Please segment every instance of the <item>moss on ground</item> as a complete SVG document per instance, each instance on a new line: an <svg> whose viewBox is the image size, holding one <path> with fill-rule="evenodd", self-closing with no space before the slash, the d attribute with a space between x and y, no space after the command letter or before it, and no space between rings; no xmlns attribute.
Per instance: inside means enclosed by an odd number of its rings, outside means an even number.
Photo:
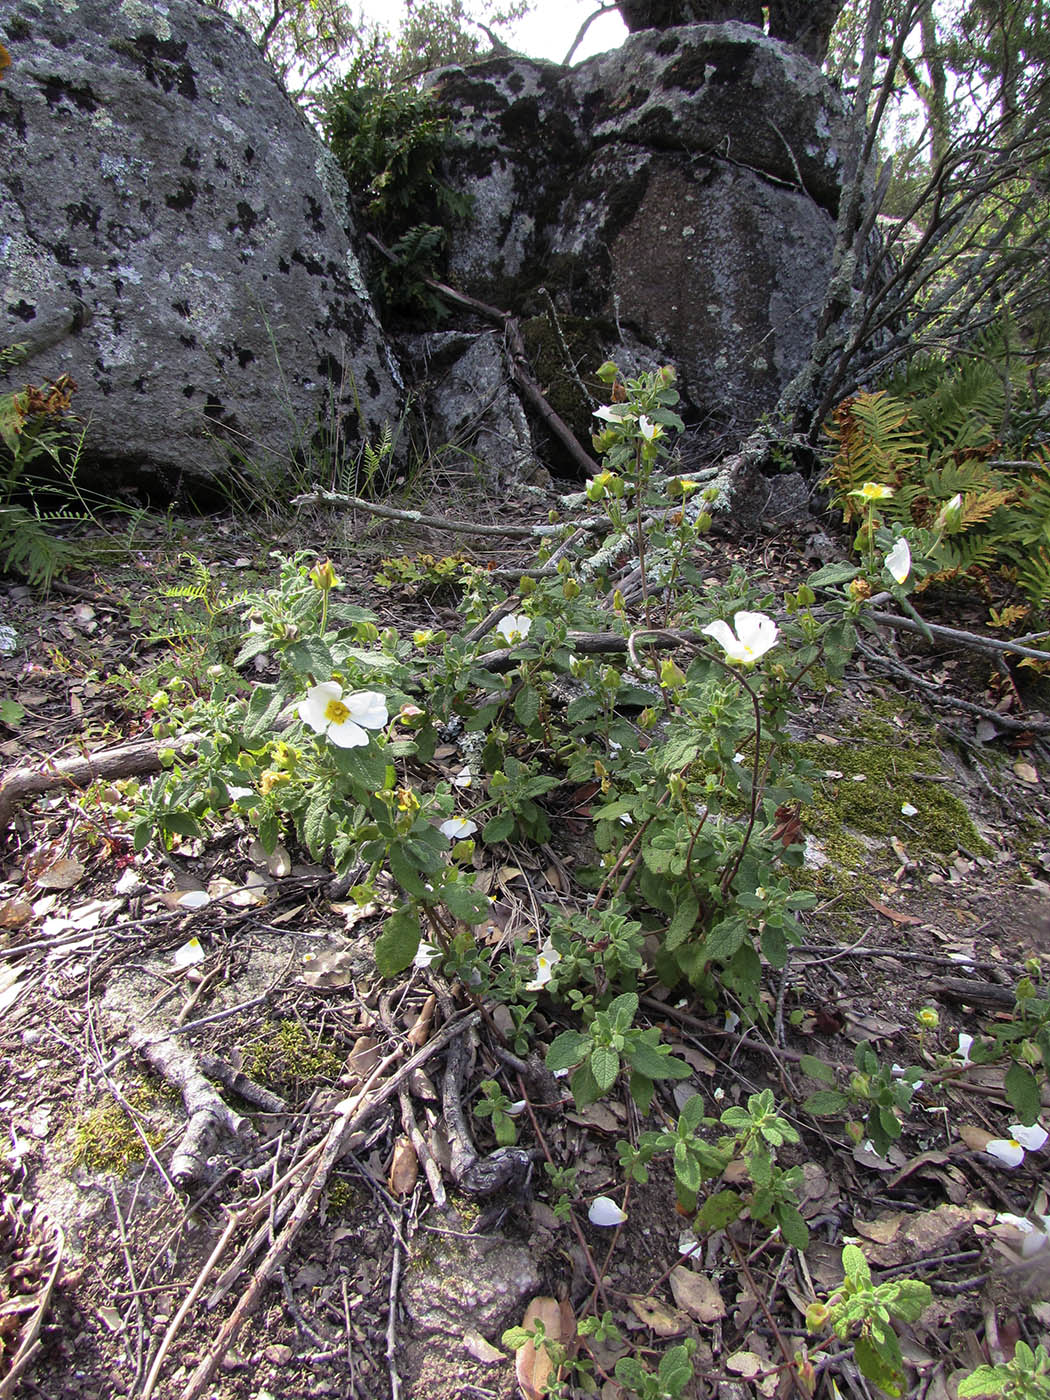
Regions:
<svg viewBox="0 0 1050 1400"><path fill-rule="evenodd" d="M128 1112L116 1100L109 1100L83 1114L72 1124L73 1138L72 1164L83 1166L91 1172L113 1172L122 1174L146 1158L143 1135L153 1151L159 1148L165 1137L164 1130L143 1126L141 1136ZM127 1095L128 1102L136 1109L146 1112L156 1106L156 1095L144 1085Z"/></svg>
<svg viewBox="0 0 1050 1400"><path fill-rule="evenodd" d="M813 741L798 744L796 754L813 765L813 800L803 815L804 828L816 836L828 863L819 869L807 868L800 881L821 893L835 895L848 906L876 892L880 884L872 869L872 855L885 846L888 861L898 862L890 842L893 836L902 842L911 858L948 857L960 849L972 855L989 855L990 849L976 829L965 804L942 779L950 775L934 742L916 737L893 721L909 717L893 703L877 700L856 715L849 727L836 732L837 745ZM916 808L914 815L905 816L903 806ZM841 775L820 778L821 773Z"/></svg>
<svg viewBox="0 0 1050 1400"><path fill-rule="evenodd" d="M293 1085L305 1088L314 1088L318 1081L331 1082L337 1079L344 1067L344 1058L325 1038L313 1038L299 1021L283 1020L275 1024L268 1021L263 1024L258 1042L246 1053L244 1068L249 1077L270 1086Z"/></svg>

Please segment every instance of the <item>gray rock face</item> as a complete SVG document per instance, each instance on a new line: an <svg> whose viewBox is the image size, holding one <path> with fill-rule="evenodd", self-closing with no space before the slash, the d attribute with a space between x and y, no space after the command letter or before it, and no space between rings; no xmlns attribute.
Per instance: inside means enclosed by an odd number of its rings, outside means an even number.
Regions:
<svg viewBox="0 0 1050 1400"><path fill-rule="evenodd" d="M9 157L0 168L0 348L23 346L24 361L0 380L0 392L69 373L80 385L73 407L88 420L87 463L146 480L206 477L223 466L217 439L231 442L246 456L278 470L326 423L341 420L343 440L371 439L399 416L399 374L374 315L348 238L345 190L341 177L246 35L230 19L197 0L0 0L0 34L13 60L0 83L0 128Z"/></svg>
<svg viewBox="0 0 1050 1400"><path fill-rule="evenodd" d="M686 405L721 422L750 422L774 405L781 389L805 362L826 288L849 124L841 99L812 61L747 24L728 22L633 34L621 49L587 61L572 70L510 57L440 74L435 85L463 143L446 171L452 184L475 195L474 213L454 235L448 279L483 300L526 314L540 310L537 289L548 289L561 315L589 317L607 326L607 353L615 360L619 341L632 332L678 366Z"/></svg>

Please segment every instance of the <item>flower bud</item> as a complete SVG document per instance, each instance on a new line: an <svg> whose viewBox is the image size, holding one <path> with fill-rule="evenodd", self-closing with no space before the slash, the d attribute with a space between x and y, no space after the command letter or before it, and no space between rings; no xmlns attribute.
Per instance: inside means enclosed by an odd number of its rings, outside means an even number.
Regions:
<svg viewBox="0 0 1050 1400"><path fill-rule="evenodd" d="M338 586L340 582L336 574L330 559L326 559L317 563L309 573L309 578L316 588L325 593Z"/></svg>
<svg viewBox="0 0 1050 1400"><path fill-rule="evenodd" d="M856 602L862 601L872 596L872 589L870 584L866 580L859 578L855 578L850 582L848 590L851 598Z"/></svg>
<svg viewBox="0 0 1050 1400"><path fill-rule="evenodd" d="M671 658L665 658L661 664L659 684L664 689L678 689L686 684L686 677L684 673Z"/></svg>
<svg viewBox="0 0 1050 1400"><path fill-rule="evenodd" d="M921 1028L927 1030L936 1030L939 1024L939 1014L935 1008L928 1006L916 1011L916 1019Z"/></svg>

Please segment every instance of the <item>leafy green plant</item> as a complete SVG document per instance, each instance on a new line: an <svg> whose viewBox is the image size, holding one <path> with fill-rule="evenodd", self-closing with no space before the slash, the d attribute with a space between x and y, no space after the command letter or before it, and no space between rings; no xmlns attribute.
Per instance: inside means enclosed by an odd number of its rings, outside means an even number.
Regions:
<svg viewBox="0 0 1050 1400"><path fill-rule="evenodd" d="M649 1108L656 1080L687 1078L691 1072L688 1065L672 1056L668 1047L659 1044L659 1031L654 1028L643 1030L632 1025L639 1005L636 993L624 993L610 1001L607 1008L590 1013L585 1031L564 1031L554 1039L547 1053L546 1064L551 1071L572 1070L569 1083L578 1106L585 1107L610 1091L625 1066L630 1072L629 1088L632 1096L643 1112Z"/></svg>
<svg viewBox="0 0 1050 1400"><path fill-rule="evenodd" d="M696 1212L696 1225L707 1232L725 1228L747 1210L755 1223L778 1229L787 1243L801 1249L808 1243L808 1229L796 1205L802 1175L800 1167L782 1168L775 1162L779 1148L800 1141L796 1129L777 1112L771 1090L749 1096L746 1106L730 1106L716 1119L705 1116L700 1095L687 1100L673 1129L642 1132L636 1148L624 1141L617 1143L621 1166L629 1180L647 1181L648 1166L656 1156L671 1152L679 1204L687 1212ZM744 1189L728 1187L709 1195L697 1211L698 1195L704 1183L722 1178L734 1161L743 1164L750 1185ZM700 1135L700 1128L713 1129L720 1125L730 1130L712 1143Z"/></svg>
<svg viewBox="0 0 1050 1400"><path fill-rule="evenodd" d="M968 1400L980 1396L1001 1396L1008 1400L1045 1400L1050 1394L1050 1352L1040 1343L1034 1350L1018 1339L1011 1361L981 1366L958 1383L958 1393L962 1400Z"/></svg>
<svg viewBox="0 0 1050 1400"><path fill-rule="evenodd" d="M881 1064L870 1043L863 1040L857 1045L854 1056L855 1069L844 1092L830 1086L811 1094L802 1105L805 1111L816 1116L841 1116L850 1112L863 1114L863 1120L856 1128L856 1136L870 1141L881 1157L902 1134L902 1117L906 1115L922 1075L922 1069L913 1067L902 1070ZM803 1055L800 1067L807 1075L829 1086L834 1085L836 1077L832 1067L814 1056Z"/></svg>
<svg viewBox="0 0 1050 1400"><path fill-rule="evenodd" d="M845 1277L842 1285L826 1301L811 1303L806 1316L807 1327L814 1333L828 1329L841 1341L852 1341L857 1364L864 1375L889 1395L895 1397L903 1394L905 1382L900 1344L893 1326L894 1321L915 1322L933 1298L929 1285L913 1279L897 1278L875 1285L872 1281L870 1269L862 1250L857 1245L846 1245L841 1253Z"/></svg>
<svg viewBox="0 0 1050 1400"><path fill-rule="evenodd" d="M516 1107L495 1080L483 1080L480 1085L483 1097L474 1109L475 1116L481 1119L490 1119L493 1133L499 1146L511 1146L517 1141L517 1129L512 1111Z"/></svg>
<svg viewBox="0 0 1050 1400"><path fill-rule="evenodd" d="M890 541L902 531L923 546L928 562L917 582L920 589L932 581L1005 571L1034 606L1044 607L1050 595L1050 468L1045 447L1028 435L1023 414L1008 448L1000 440L1012 403L1032 397L1026 382L1009 383L1022 363L992 344L965 358L925 358L882 390L858 393L839 404L825 428L837 452L827 480L845 521L858 526L857 550L870 556L875 544L875 524L886 523Z"/></svg>
<svg viewBox="0 0 1050 1400"><path fill-rule="evenodd" d="M52 383L0 397L0 558L5 569L13 569L33 583L47 584L77 559L77 548L61 531L89 520L74 484L81 441L75 430L70 404L77 384L65 374ZM35 474L46 463L48 475L42 483ZM56 503L51 510L41 503L49 497Z"/></svg>
<svg viewBox="0 0 1050 1400"><path fill-rule="evenodd" d="M365 58L323 93L320 119L326 137L345 174L352 193L371 228L387 246L388 257L377 263L376 288L387 307L439 316L447 312L443 304L425 285L425 279L435 275L445 250L449 223L469 213L471 199L453 190L437 173L451 137L450 121L438 113L433 96L410 86L386 86Z"/></svg>

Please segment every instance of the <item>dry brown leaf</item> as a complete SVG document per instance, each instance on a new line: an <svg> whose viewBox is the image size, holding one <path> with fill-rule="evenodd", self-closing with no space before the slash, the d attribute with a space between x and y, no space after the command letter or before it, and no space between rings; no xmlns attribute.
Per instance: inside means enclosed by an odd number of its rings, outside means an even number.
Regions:
<svg viewBox="0 0 1050 1400"><path fill-rule="evenodd" d="M678 1264L671 1271L669 1279L676 1305L702 1323L712 1323L726 1316L725 1304L715 1283L707 1275Z"/></svg>
<svg viewBox="0 0 1050 1400"><path fill-rule="evenodd" d="M515 1364L516 1378L526 1400L542 1400L554 1368L547 1351L541 1348L538 1352L532 1340L527 1340L516 1352ZM542 1321L546 1337L560 1340L562 1324L562 1312L558 1301L550 1297L536 1297L528 1304L521 1325L526 1330L533 1328L537 1321Z"/></svg>
<svg viewBox="0 0 1050 1400"><path fill-rule="evenodd" d="M879 1267L890 1268L916 1258L927 1259L956 1247L955 1243L958 1237L975 1224L986 1225L995 1219L995 1212L978 1205L959 1206L943 1202L934 1209L909 1216L893 1240L885 1244L869 1243L865 1250L871 1263Z"/></svg>
<svg viewBox="0 0 1050 1400"><path fill-rule="evenodd" d="M468 1329L463 1338L465 1350L477 1361L486 1365L504 1361L507 1359L504 1353L487 1340L475 1329Z"/></svg>
<svg viewBox="0 0 1050 1400"><path fill-rule="evenodd" d="M33 909L28 903L15 899L10 899L0 902L0 928L7 929L17 929L22 927L33 917Z"/></svg>
<svg viewBox="0 0 1050 1400"><path fill-rule="evenodd" d="M622 1131L622 1117L615 1112L621 1105L613 1103L595 1103L578 1112L568 1113L565 1116L568 1120L580 1126L587 1127L610 1133Z"/></svg>
<svg viewBox="0 0 1050 1400"><path fill-rule="evenodd" d="M362 1034L355 1042L346 1063L346 1071L342 1078L347 1082L353 1079L363 1082L373 1071L381 1059L379 1045L374 1038Z"/></svg>
<svg viewBox="0 0 1050 1400"><path fill-rule="evenodd" d="M969 1149L978 1152L983 1152L989 1142L995 1139L997 1135L975 1124L962 1124L958 1129L959 1136Z"/></svg>
<svg viewBox="0 0 1050 1400"><path fill-rule="evenodd" d="M35 883L39 888L50 889L69 889L75 886L85 874L85 865L75 857L65 857L57 860L37 873Z"/></svg>
<svg viewBox="0 0 1050 1400"><path fill-rule="evenodd" d="M880 1244L888 1244L896 1237L906 1217L902 1211L882 1214L873 1221L864 1221L854 1216L854 1230L865 1239Z"/></svg>
<svg viewBox="0 0 1050 1400"><path fill-rule="evenodd" d="M1014 773L1024 782L1028 784L1037 784L1039 780L1038 772L1034 766L1024 761L1018 761L1013 766Z"/></svg>
<svg viewBox="0 0 1050 1400"><path fill-rule="evenodd" d="M346 951L327 951L311 957L300 975L300 980L304 985L318 989L338 989L350 986L353 981L353 970L354 960L352 954Z"/></svg>
<svg viewBox="0 0 1050 1400"><path fill-rule="evenodd" d="M402 1135L395 1142L389 1176L389 1187L391 1194L397 1197L408 1195L415 1187L418 1178L419 1166L418 1159L410 1139Z"/></svg>
<svg viewBox="0 0 1050 1400"><path fill-rule="evenodd" d="M431 994L427 998L407 1035L408 1042L418 1049L426 1043L429 1037L436 1005L436 995Z"/></svg>
<svg viewBox="0 0 1050 1400"><path fill-rule="evenodd" d="M923 919L893 909L879 901L869 896L864 897L871 907L891 921L896 925L921 925Z"/></svg>
<svg viewBox="0 0 1050 1400"><path fill-rule="evenodd" d="M641 1322L662 1338L670 1338L681 1334L686 1329L686 1319L680 1311L673 1309L661 1300L653 1296L645 1297L634 1295L627 1298L628 1305Z"/></svg>

